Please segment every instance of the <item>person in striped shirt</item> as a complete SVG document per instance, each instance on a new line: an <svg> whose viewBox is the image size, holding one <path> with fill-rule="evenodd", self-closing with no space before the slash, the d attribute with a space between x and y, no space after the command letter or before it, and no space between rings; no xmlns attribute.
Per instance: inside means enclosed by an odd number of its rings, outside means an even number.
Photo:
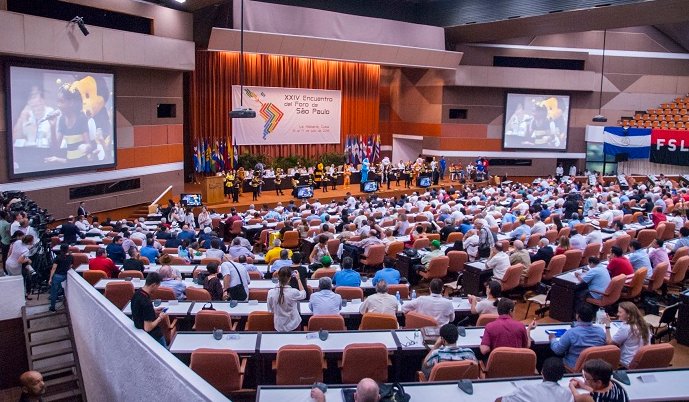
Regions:
<svg viewBox="0 0 689 402"><path fill-rule="evenodd" d="M458 329L454 324L448 323L441 327L439 333L439 338L431 348L431 350L425 358L422 367L422 371L428 379L434 365L443 361L452 361L471 360L477 363L476 357L474 353L471 349L461 347L456 344L459 336Z"/></svg>

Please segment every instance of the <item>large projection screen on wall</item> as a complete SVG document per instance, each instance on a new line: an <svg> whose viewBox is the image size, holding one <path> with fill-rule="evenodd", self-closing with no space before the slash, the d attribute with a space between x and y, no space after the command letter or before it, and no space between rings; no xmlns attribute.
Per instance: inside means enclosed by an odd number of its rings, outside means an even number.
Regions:
<svg viewBox="0 0 689 402"><path fill-rule="evenodd" d="M567 149L568 130L570 103L570 97L566 95L508 93L506 97L506 104L503 137L503 149L510 149L551 150L562 151Z"/></svg>
<svg viewBox="0 0 689 402"><path fill-rule="evenodd" d="M106 72L99 72L84 68L74 69L48 68L11 64L7 68L7 137L9 174L12 178L53 174L115 166L116 141L114 115L114 74Z"/></svg>

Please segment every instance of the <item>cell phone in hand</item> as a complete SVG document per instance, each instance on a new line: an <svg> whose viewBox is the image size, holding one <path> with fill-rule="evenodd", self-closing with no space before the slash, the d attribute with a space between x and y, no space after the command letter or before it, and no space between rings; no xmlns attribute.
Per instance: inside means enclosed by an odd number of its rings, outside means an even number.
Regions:
<svg viewBox="0 0 689 402"><path fill-rule="evenodd" d="M164 307L162 310L163 313L166 313L167 312L169 308L168 307Z"/></svg>

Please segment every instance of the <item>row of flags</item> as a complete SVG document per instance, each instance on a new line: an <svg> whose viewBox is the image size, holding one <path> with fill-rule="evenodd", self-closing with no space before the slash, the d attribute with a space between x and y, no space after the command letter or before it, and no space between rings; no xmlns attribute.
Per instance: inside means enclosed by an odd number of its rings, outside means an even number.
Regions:
<svg viewBox="0 0 689 402"><path fill-rule="evenodd" d="M367 158L370 163L374 163L381 156L381 139L379 134L365 136L361 135L348 135L345 142L345 155L347 163L356 165L363 162L363 160Z"/></svg>
<svg viewBox="0 0 689 402"><path fill-rule="evenodd" d="M237 169L239 164L239 154L236 140L231 147L226 139L218 139L214 140L204 139L197 139L197 143L194 147L194 153L193 157L194 163L194 170L198 173L214 173L228 169Z"/></svg>

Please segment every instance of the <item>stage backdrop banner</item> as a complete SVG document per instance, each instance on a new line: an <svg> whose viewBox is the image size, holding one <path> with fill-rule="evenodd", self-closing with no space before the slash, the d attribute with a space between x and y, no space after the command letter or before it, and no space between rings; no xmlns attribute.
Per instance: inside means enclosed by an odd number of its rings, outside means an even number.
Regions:
<svg viewBox="0 0 689 402"><path fill-rule="evenodd" d="M243 106L251 108L257 112L257 117L252 119L232 119L232 131L237 145L317 144L340 143L341 119L341 90L323 90L296 88L283 88L244 86ZM232 103L235 108L240 104L240 86L232 85Z"/></svg>
<svg viewBox="0 0 689 402"><path fill-rule="evenodd" d="M650 161L656 163L674 165L689 166L689 135L687 131L659 129L653 129L651 136L651 150Z"/></svg>

